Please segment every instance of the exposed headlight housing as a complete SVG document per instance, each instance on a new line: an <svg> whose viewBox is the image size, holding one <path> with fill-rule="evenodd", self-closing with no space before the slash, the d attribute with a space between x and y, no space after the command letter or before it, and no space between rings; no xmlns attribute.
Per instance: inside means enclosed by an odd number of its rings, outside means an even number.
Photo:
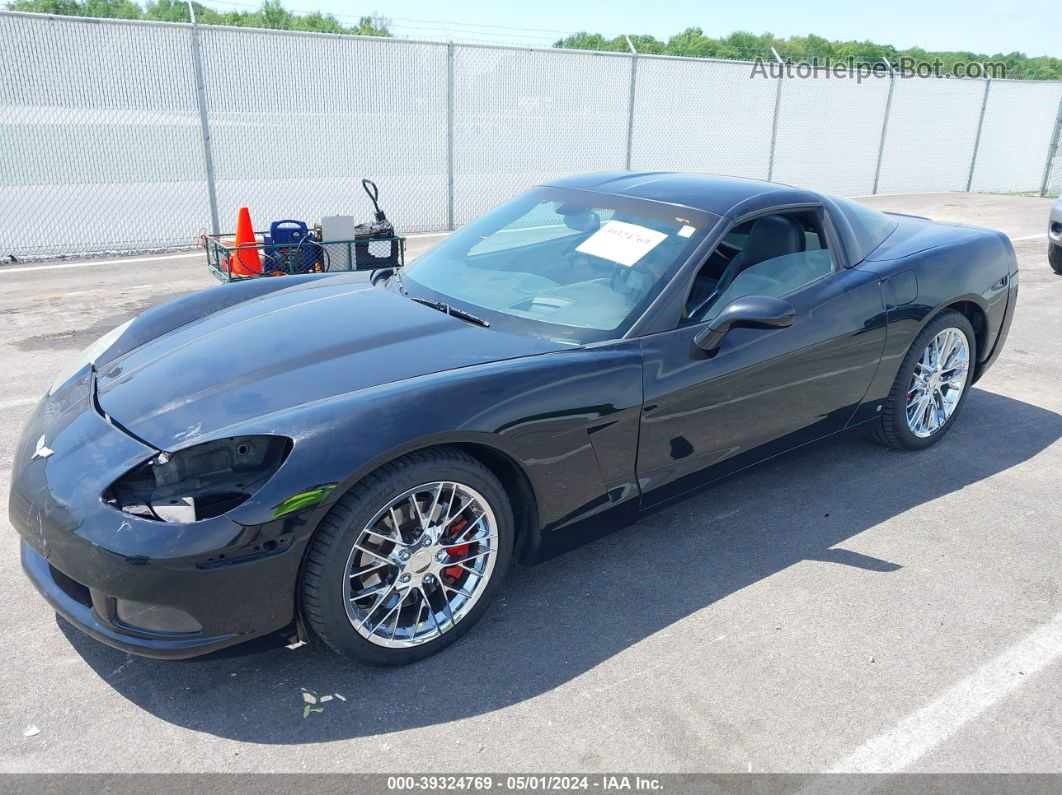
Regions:
<svg viewBox="0 0 1062 795"><path fill-rule="evenodd" d="M227 438L204 443L167 455L160 455L138 466L112 484L102 496L105 502L129 514L164 522L194 522L219 516L237 507L258 491L283 463L292 448L291 440L282 436L260 435Z"/></svg>
<svg viewBox="0 0 1062 795"><path fill-rule="evenodd" d="M136 318L133 318L105 334L78 354L76 358L58 374L49 389L48 394L52 394L62 386L76 373L88 364L92 363L118 340Z"/></svg>

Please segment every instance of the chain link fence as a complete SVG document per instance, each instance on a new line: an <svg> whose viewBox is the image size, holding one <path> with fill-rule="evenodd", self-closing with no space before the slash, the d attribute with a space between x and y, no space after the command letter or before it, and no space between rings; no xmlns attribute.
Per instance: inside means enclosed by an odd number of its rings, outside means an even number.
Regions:
<svg viewBox="0 0 1062 795"><path fill-rule="evenodd" d="M808 77L754 77L752 63L553 49L528 49L134 21L82 19L0 11L0 44L6 56L0 84L0 255L30 256L190 246L206 231L231 232L239 206L248 205L260 226L282 218L313 220L329 215L369 215L358 181L365 175L380 183L384 208L403 232L451 230L535 183L576 173L616 170L678 170L770 179L843 195L947 191L1057 193L1062 187L1058 129L1062 119L1062 82L843 76L820 69Z"/></svg>
<svg viewBox="0 0 1062 795"><path fill-rule="evenodd" d="M191 40L189 27L110 24L89 21L6 15L0 18L0 48L5 53L0 85L0 255L44 254L97 249L133 249L188 245L204 225L208 200L201 134L190 53Z"/></svg>
<svg viewBox="0 0 1062 795"><path fill-rule="evenodd" d="M524 189L557 176L625 168L627 146L630 61L628 57L562 50L517 50L497 47L446 45L452 53L453 101L453 224L459 226Z"/></svg>
<svg viewBox="0 0 1062 795"><path fill-rule="evenodd" d="M1058 196L1062 194L1062 105L1060 105L1054 128L1053 137L1049 149L1050 153L1041 191L1041 195L1050 194Z"/></svg>
<svg viewBox="0 0 1062 795"><path fill-rule="evenodd" d="M891 82L887 79L874 79L860 83L853 80L825 76L825 70L818 70L816 78L784 80L780 83L778 126L771 179L840 195L856 196L875 193Z"/></svg>

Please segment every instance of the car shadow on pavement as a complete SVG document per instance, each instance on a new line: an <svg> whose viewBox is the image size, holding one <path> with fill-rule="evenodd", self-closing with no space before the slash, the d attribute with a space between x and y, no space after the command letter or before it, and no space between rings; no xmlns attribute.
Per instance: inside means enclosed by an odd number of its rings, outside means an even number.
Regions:
<svg viewBox="0 0 1062 795"><path fill-rule="evenodd" d="M296 650L262 643L230 655L183 662L165 662L131 657L90 639L60 620L62 629L81 656L116 691L159 719L195 730L242 741L280 744L330 741L448 722L510 706L550 691L683 618L801 561L814 560L859 567L878 577L919 561L884 561L835 547L856 535L914 507L956 491L1030 459L1062 436L1062 415L983 390L973 390L959 422L939 445L917 454L888 450L864 439L841 442L781 458L720 483L571 552L533 568L514 570L494 605L472 631L448 649L425 661L399 669L373 669L346 662L317 641ZM825 567L823 579L840 568Z"/></svg>

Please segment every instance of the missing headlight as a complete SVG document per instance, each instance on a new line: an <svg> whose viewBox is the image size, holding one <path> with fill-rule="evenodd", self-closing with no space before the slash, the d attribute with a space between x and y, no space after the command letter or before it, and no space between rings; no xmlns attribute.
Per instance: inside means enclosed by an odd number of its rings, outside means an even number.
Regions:
<svg viewBox="0 0 1062 795"><path fill-rule="evenodd" d="M276 472L291 450L291 440L277 436L243 436L212 441L167 455L159 456L135 468L111 485L103 496L105 502L129 514L164 522L191 522L212 518L230 511L248 499Z"/></svg>

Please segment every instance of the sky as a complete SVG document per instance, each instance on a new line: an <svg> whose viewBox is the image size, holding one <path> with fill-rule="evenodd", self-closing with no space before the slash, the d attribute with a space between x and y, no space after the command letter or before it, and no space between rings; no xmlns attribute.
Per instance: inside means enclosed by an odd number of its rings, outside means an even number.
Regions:
<svg viewBox="0 0 1062 795"><path fill-rule="evenodd" d="M816 0L807 3L790 0L757 0L750 2L699 0L526 0L517 3L504 0L368 0L281 0L292 11L323 11L344 18L376 13L392 19L394 33L411 38L446 39L547 46L565 34L583 30L613 36L625 33L647 33L663 39L688 27L701 27L707 35L720 36L738 30L787 36L814 33L830 39L872 40L902 48L917 46L932 50L968 50L990 54L1020 51L1028 55L1062 56L1062 3L1058 0L1021 0L1017 3L976 0L889 0L869 3L865 0ZM205 0L205 4L217 8L244 8L257 5L257 0Z"/></svg>

